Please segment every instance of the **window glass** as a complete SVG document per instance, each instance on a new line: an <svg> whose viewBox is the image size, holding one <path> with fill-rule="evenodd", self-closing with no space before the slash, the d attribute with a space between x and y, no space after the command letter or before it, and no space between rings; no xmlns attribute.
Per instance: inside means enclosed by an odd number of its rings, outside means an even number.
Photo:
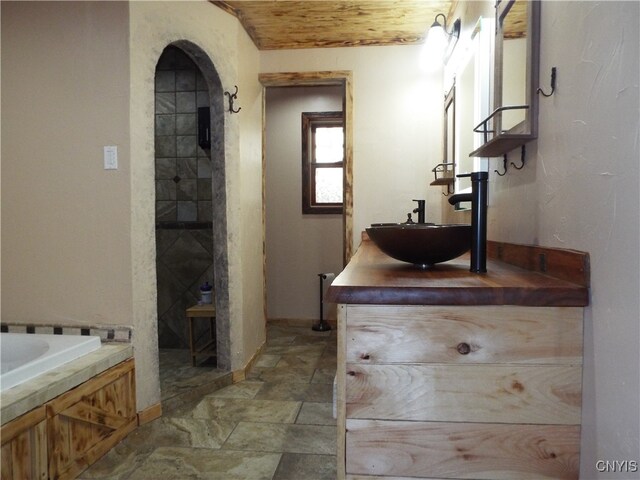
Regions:
<svg viewBox="0 0 640 480"><path fill-rule="evenodd" d="M342 127L318 127L315 131L315 161L318 163L326 163L341 162L343 158L343 153L344 149L343 144L343 131Z"/></svg>
<svg viewBox="0 0 640 480"><path fill-rule="evenodd" d="M302 112L302 210L304 214L341 214L343 209L344 143L344 121L342 112Z"/></svg>
<svg viewBox="0 0 640 480"><path fill-rule="evenodd" d="M316 168L315 187L315 196L316 203L343 203L343 168Z"/></svg>

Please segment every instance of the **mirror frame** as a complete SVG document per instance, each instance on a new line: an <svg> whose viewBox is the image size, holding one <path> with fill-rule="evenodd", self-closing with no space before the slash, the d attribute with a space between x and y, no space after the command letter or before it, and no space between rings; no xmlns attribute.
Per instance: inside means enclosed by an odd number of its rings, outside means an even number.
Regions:
<svg viewBox="0 0 640 480"><path fill-rule="evenodd" d="M449 91L445 96L444 107L444 133L443 158L445 164L455 164L456 152L456 120L455 95L456 89L455 80ZM449 115L452 118L451 131L449 129ZM449 142L451 142L451 156L449 156ZM455 165L452 168L455 176Z"/></svg>
<svg viewBox="0 0 640 480"><path fill-rule="evenodd" d="M501 156L514 149L538 137L538 96L540 29L540 0L527 0L526 90L525 89L526 106L516 106L502 105L503 47L504 32L503 25L505 19L511 10L516 0L496 0L496 31L494 51L493 93L494 111L473 130L484 135L484 144L469 155L476 157L494 157ZM525 108L525 119L507 131L501 131L502 115L503 110Z"/></svg>

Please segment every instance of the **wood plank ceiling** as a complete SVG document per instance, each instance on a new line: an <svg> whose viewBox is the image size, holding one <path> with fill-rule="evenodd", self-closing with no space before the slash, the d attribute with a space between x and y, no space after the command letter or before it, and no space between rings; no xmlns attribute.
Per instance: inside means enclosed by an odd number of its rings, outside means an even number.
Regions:
<svg viewBox="0 0 640 480"><path fill-rule="evenodd" d="M282 0L235 1L227 0L210 2L237 17L259 50L289 49L378 45L402 45L422 43L429 27L438 13L444 13L449 19L449 13L453 11L458 0L370 0L362 1L340 0L308 0L304 1Z"/></svg>

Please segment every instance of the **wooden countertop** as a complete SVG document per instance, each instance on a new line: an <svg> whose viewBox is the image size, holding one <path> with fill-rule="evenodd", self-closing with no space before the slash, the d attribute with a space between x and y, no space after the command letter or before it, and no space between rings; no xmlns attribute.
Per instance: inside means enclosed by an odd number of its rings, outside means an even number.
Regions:
<svg viewBox="0 0 640 480"><path fill-rule="evenodd" d="M588 275L588 255L580 252L566 251L571 264L576 258L582 275L567 274L567 266L563 263L561 275L556 276L525 269L511 264L527 265L531 260L521 258L533 255L539 256L546 271L547 259L567 258L564 254L558 255L559 249L544 249L540 247L520 246L491 242L487 254L507 258L515 249L521 257L509 263L492 258L487 259L487 273L479 274L469 272L469 258L468 254L448 262L438 264L427 270L394 259L384 254L365 236L359 248L343 272L338 275L327 291L324 301L347 304L434 305L510 305L533 306L586 306L589 302ZM560 270L550 265L549 271ZM575 283L565 278L578 279Z"/></svg>

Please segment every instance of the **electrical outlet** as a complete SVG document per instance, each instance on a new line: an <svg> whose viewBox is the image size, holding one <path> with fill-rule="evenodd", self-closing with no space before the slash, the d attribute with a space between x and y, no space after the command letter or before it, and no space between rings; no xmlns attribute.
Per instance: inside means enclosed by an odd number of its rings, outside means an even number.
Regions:
<svg viewBox="0 0 640 480"><path fill-rule="evenodd" d="M118 167L118 159L117 146L104 146L104 170L116 170Z"/></svg>

